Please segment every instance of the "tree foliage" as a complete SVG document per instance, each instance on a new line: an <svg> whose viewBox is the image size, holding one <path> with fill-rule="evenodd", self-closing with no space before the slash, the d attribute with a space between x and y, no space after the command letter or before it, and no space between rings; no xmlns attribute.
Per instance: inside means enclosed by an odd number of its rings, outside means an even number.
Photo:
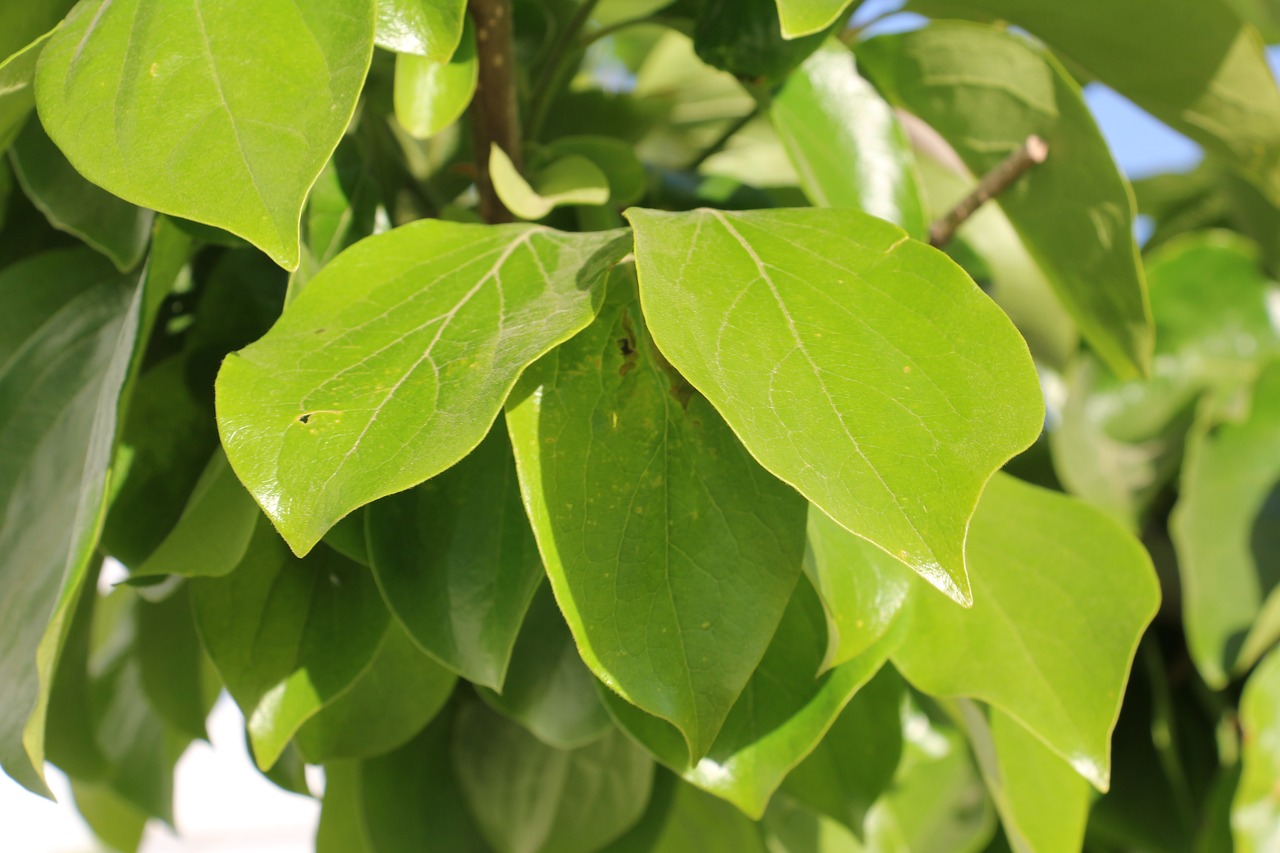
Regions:
<svg viewBox="0 0 1280 853"><path fill-rule="evenodd" d="M362 852L593 853L1273 849L1280 836L1280 462L1280 98L1260 38L1278 33L1263 2L1091 0L1064 7L1038 0L911 0L920 26L866 30L854 0L195 0L83 0L0 6L0 424L0 768L42 795L46 761L69 774L79 810L106 844L133 851L148 820L172 821L173 767L224 688L243 711L255 763L278 785L308 796L302 764L325 768L317 850ZM1206 148L1197 170L1129 182L1117 167L1081 93L1097 79ZM1141 252L1132 234L1140 213L1151 234Z"/></svg>

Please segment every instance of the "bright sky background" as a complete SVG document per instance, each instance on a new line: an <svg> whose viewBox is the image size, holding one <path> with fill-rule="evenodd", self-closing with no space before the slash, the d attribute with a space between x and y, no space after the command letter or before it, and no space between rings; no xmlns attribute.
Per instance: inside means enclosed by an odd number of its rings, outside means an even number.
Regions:
<svg viewBox="0 0 1280 853"><path fill-rule="evenodd" d="M142 853L304 853L311 850L318 802L282 791L256 773L245 747L242 715L224 694L209 720L211 744L195 743L177 766L175 818L182 835L180 839L153 821L143 845ZM1200 147L1150 117L1118 94L1096 83L1086 88L1086 97L1122 169L1134 179L1163 172L1190 170L1201 160ZM74 810L65 778L51 767L48 780L60 802L56 804L30 794L0 773L0 832L13 853L87 853L101 850ZM901 0L866 0L854 21L860 23L901 5ZM919 19L897 14L876 27L877 32L912 28ZM1280 69L1280 48L1269 49L1273 69Z"/></svg>

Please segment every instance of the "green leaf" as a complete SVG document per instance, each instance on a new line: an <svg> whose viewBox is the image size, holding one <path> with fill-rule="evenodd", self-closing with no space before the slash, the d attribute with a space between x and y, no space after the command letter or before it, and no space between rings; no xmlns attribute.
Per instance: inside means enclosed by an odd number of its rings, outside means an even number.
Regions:
<svg viewBox="0 0 1280 853"><path fill-rule="evenodd" d="M972 16L1000 19L1024 28L1156 117L1225 158L1260 185L1275 202L1280 202L1280 92L1270 71L1259 36L1226 3L1197 0L1167 0L1156 15L1144 0L1082 0L1068 16L1037 0L912 0L912 9L938 16Z"/></svg>
<svg viewBox="0 0 1280 853"><path fill-rule="evenodd" d="M396 56L393 98L395 114L399 123L410 135L419 139L428 139L456 122L466 110L476 90L479 69L474 30L468 20L462 39L456 51L448 59L433 59L402 52Z"/></svg>
<svg viewBox="0 0 1280 853"><path fill-rule="evenodd" d="M37 62L44 45L52 32L40 36L25 48L0 62L0 150L7 149L21 130L30 112L35 106L34 82ZM37 4L30 4L33 9Z"/></svg>
<svg viewBox="0 0 1280 853"><path fill-rule="evenodd" d="M1048 161L1033 168L997 199L1090 344L1117 374L1127 378L1145 374L1150 368L1153 337L1145 283L1133 237L1134 201L1077 86L1051 55L1022 37L998 28L962 22L939 22L919 31L872 39L859 47L858 60L889 101L919 116L946 139L973 173L981 176L999 164L1033 134L1048 142Z"/></svg>
<svg viewBox="0 0 1280 853"><path fill-rule="evenodd" d="M551 584L586 663L599 678L634 705L677 726L695 759L704 756L771 639L802 566L805 503L755 463L705 400L680 378L653 345L637 304L630 265L613 275L606 304L595 324L529 369L507 406L522 490Z"/></svg>
<svg viewBox="0 0 1280 853"><path fill-rule="evenodd" d="M618 837L639 820L644 811L652 785L653 765L643 751L616 729L577 751L561 751L548 746L478 701L460 707L453 745L454 764L462 791L482 833L498 853L591 853Z"/></svg>
<svg viewBox="0 0 1280 853"><path fill-rule="evenodd" d="M811 810L840 822L861 838L865 819L872 805L888 790L897 770L903 749L901 712L905 687L901 678L891 666L886 666L856 693L819 744L785 779L781 791L789 798Z"/></svg>
<svg viewBox="0 0 1280 853"><path fill-rule="evenodd" d="M377 0L376 45L398 53L417 55L439 62L448 61L459 45L466 21L466 0Z"/></svg>
<svg viewBox="0 0 1280 853"><path fill-rule="evenodd" d="M618 233L568 234L537 227L464 225L436 220L418 222L363 240L321 270L263 339L226 359L218 376L218 424L231 465L296 553L306 553L334 523L359 506L423 482L457 463L481 441L523 368L588 324L599 305L601 275L628 249Z"/></svg>
<svg viewBox="0 0 1280 853"><path fill-rule="evenodd" d="M0 11L0 62L10 58L53 29L75 4L75 0L44 0L46 2L6 4Z"/></svg>
<svg viewBox="0 0 1280 853"><path fill-rule="evenodd" d="M233 571L245 555L262 515L256 505L232 472L220 448L215 452L197 483L176 525L146 561L130 574L130 580L171 575L186 577L221 577Z"/></svg>
<svg viewBox="0 0 1280 853"><path fill-rule="evenodd" d="M0 704L0 768L25 787L43 794L44 725L49 686L104 515L123 390L135 356L143 296L137 277L122 278L106 260L87 249L42 254L0 270L0 486L0 580L6 630L0 633L0 683L5 684L5 701Z"/></svg>
<svg viewBox="0 0 1280 853"><path fill-rule="evenodd" d="M677 215L633 209L642 306L658 347L692 385L707 396L758 460L847 528L893 554L960 603L971 601L963 551L965 531L985 482L1004 462L1034 441L1041 428L1043 407L1035 373L1024 343L1002 312L946 257L879 219L854 211L798 210L734 213L706 210Z"/></svg>
<svg viewBox="0 0 1280 853"><path fill-rule="evenodd" d="M816 206L858 209L897 224L918 240L925 237L928 230L908 139L887 103L858 72L853 55L848 48L833 40L809 57L801 67L787 78L786 84L772 102L770 112L774 126L798 172L804 192Z"/></svg>
<svg viewBox="0 0 1280 853"><path fill-rule="evenodd" d="M807 547L804 566L807 575L820 595L826 616L827 632L827 648L820 667L824 671L858 657L886 634L907 602L911 584L899 561L882 550L838 525L820 510L811 505L808 517Z"/></svg>
<svg viewBox="0 0 1280 853"><path fill-rule="evenodd" d="M113 850L131 853L138 850L144 834L148 818L146 814L118 794L108 785L71 779L71 789L76 809L97 838Z"/></svg>
<svg viewBox="0 0 1280 853"><path fill-rule="evenodd" d="M789 771L818 745L852 697L881 668L898 637L886 638L860 657L822 675L816 676L825 646L823 612L816 593L808 583L800 583L764 657L736 703L706 757L692 761L677 731L665 722L645 714L615 696L608 696L608 705L623 728L688 782L731 802L753 819L760 820L770 799Z"/></svg>
<svg viewBox="0 0 1280 853"><path fill-rule="evenodd" d="M853 0L776 0L781 26L782 33L785 38L792 39L826 30L837 21L843 11L851 5L856 6L861 3Z"/></svg>
<svg viewBox="0 0 1280 853"><path fill-rule="evenodd" d="M77 173L47 137L38 121L29 121L13 143L11 155L15 173L26 194L54 227L74 235L96 250L106 255L123 273L135 267L144 256L151 234L153 212L130 204L88 182Z"/></svg>
<svg viewBox="0 0 1280 853"><path fill-rule="evenodd" d="M537 220L544 217L557 207L565 205L600 205L606 203L610 196L609 182L604 173L589 158L572 154L556 159L531 176L529 182L523 178L509 157L497 144L493 143L490 150L489 169L495 191L506 207L515 215L525 220Z"/></svg>
<svg viewBox="0 0 1280 853"><path fill-rule="evenodd" d="M78 172L107 191L135 204L225 229L252 242L288 270L299 263L299 222L305 198L350 122L369 63L373 44L374 0L327 0L300 5L231 0L175 6L162 0L89 0L79 3L44 47L36 73L36 101L44 127Z"/></svg>
<svg viewBox="0 0 1280 853"><path fill-rule="evenodd" d="M135 605L136 633L135 647L143 691L154 710L167 724L188 738L207 739L205 721L222 688L216 673L201 647L194 621L188 589L184 586L162 601L153 603L141 599Z"/></svg>
<svg viewBox="0 0 1280 853"><path fill-rule="evenodd" d="M1110 738L1137 643L1159 606L1159 588L1149 558L1139 542L1101 512L1070 497L1031 486L1002 474L990 482L970 527L967 548L975 590L972 610L960 610L919 584L913 594L907 631L892 660L915 687L937 696L967 696L987 701L1027 727L1096 787L1105 792L1110 780Z"/></svg>
<svg viewBox="0 0 1280 853"><path fill-rule="evenodd" d="M647 853L767 853L756 825L731 805L688 784L678 784L670 811L659 837L652 847L646 848Z"/></svg>
<svg viewBox="0 0 1280 853"><path fill-rule="evenodd" d="M963 725L991 797L1000 816L1006 838L1014 853L1074 853L1083 849L1085 826L1091 800L1088 784L1062 759L1010 717L993 708L987 714L977 704L967 700L958 700L959 722Z"/></svg>
<svg viewBox="0 0 1280 853"><path fill-rule="evenodd" d="M540 587L522 627L512 659L512 668L499 693L482 687L477 692L490 706L517 721L540 740L557 749L568 750L585 746L614 728L597 691L597 681L583 662L570 632L549 588Z"/></svg>
<svg viewBox="0 0 1280 853"><path fill-rule="evenodd" d="M863 853L864 848L849 829L828 816L807 811L785 795L771 801L762 823L762 833L766 846L771 853Z"/></svg>
<svg viewBox="0 0 1280 853"><path fill-rule="evenodd" d="M386 753L410 740L441 711L453 691L456 677L422 652L395 621L391 620L387 625L384 638L368 668L334 701L309 719L297 732L297 746L308 763L321 763L339 759L362 758Z"/></svg>
<svg viewBox="0 0 1280 853"><path fill-rule="evenodd" d="M1280 597L1274 593L1280 585L1280 538L1275 534L1280 520L1280 361L1267 365L1250 391L1247 413L1235 418L1212 405L1203 406L1188 441L1178 502L1169 525L1177 551L1182 592L1183 616L1189 650L1202 676L1211 687L1224 689L1231 677L1247 671L1280 636ZM1215 287L1225 286L1226 280L1216 280Z"/></svg>
<svg viewBox="0 0 1280 853"><path fill-rule="evenodd" d="M1243 770L1232 806L1231 820L1232 834L1237 850L1248 853L1272 850L1280 840L1280 802L1276 795L1276 781L1280 776L1280 651L1273 650L1261 663L1246 683L1240 706L1240 722L1243 744L1242 760Z"/></svg>
<svg viewBox="0 0 1280 853"><path fill-rule="evenodd" d="M366 836L360 798L360 764L355 761L338 761L328 763L324 766L325 782L321 811L315 838L314 853L373 853L373 849Z"/></svg>
<svg viewBox="0 0 1280 853"><path fill-rule="evenodd" d="M453 705L449 706L410 743L386 755L362 762L360 766L358 799L370 853L492 853L478 832L464 802L462 791L455 777L451 745L456 715ZM344 849L333 853L349 853Z"/></svg>
<svg viewBox="0 0 1280 853"><path fill-rule="evenodd" d="M295 559L269 525L260 522L241 566L225 578L193 580L191 590L199 636L233 698L243 710L258 767L270 769L301 725L348 690L371 664L385 633L388 616L368 571L324 547L305 559Z"/></svg>
<svg viewBox="0 0 1280 853"><path fill-rule="evenodd" d="M367 509L366 527L373 572L387 605L412 638L428 654L473 683L501 690L524 615L544 574L534 538L522 506L510 442L503 424L497 424L476 449L452 468L413 489L378 501Z"/></svg>
<svg viewBox="0 0 1280 853"><path fill-rule="evenodd" d="M381 191L356 142L345 138L311 190L304 222L305 229L304 240L318 268L326 264L346 248L361 239L386 228L386 213L382 206Z"/></svg>
<svg viewBox="0 0 1280 853"><path fill-rule="evenodd" d="M640 161L632 145L614 137L582 135L561 137L546 144L545 149L553 159L577 155L589 160L605 175L609 189L608 203L621 207L639 201L647 190L648 178L644 164Z"/></svg>
<svg viewBox="0 0 1280 853"><path fill-rule="evenodd" d="M905 748L893 785L873 807L867 817L866 845L870 850L898 853L976 853L986 847L997 827L996 815L962 733L944 720L912 703L904 706L902 725Z"/></svg>
<svg viewBox="0 0 1280 853"><path fill-rule="evenodd" d="M824 36L818 33L799 39L784 36L780 24L779 7L774 0L705 0L698 9L694 24L694 43L698 56L710 66L724 70L744 81L754 84L775 84L781 81L812 52L822 44Z"/></svg>

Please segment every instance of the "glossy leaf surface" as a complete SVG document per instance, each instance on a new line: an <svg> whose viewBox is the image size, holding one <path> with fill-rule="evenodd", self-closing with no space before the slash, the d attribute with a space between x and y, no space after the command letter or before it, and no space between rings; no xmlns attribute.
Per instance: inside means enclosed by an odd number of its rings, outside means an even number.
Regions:
<svg viewBox="0 0 1280 853"><path fill-rule="evenodd" d="M1280 614L1275 613L1274 592L1280 585L1280 362L1272 361L1249 392L1244 413L1234 416L1211 405L1203 406L1188 442L1179 499L1171 524L1183 589L1183 613L1189 649L1201 674L1210 685L1221 688L1252 665L1280 636Z"/></svg>
<svg viewBox="0 0 1280 853"><path fill-rule="evenodd" d="M44 47L37 70L36 103L47 132L77 170L95 184L135 204L222 228L247 239L289 270L299 263L299 222L306 195L350 122L370 59L374 26L374 0L327 0L299 5L230 0L175 5L161 0L92 0L78 4Z"/></svg>
<svg viewBox="0 0 1280 853"><path fill-rule="evenodd" d="M659 348L692 385L708 397L763 466L798 489L837 522L902 560L957 601L971 601L963 550L965 530L984 483L997 468L1036 438L1042 419L1042 405L1027 347L1007 319L950 260L881 220L853 211L800 210L736 213L705 210L679 215L632 209L643 308Z"/></svg>
<svg viewBox="0 0 1280 853"><path fill-rule="evenodd" d="M1146 286L1132 234L1134 211L1133 197L1075 83L1051 55L1019 36L997 28L961 22L941 22L919 31L874 39L858 47L862 70L871 76L889 100L920 117L942 135L976 176L990 171L1034 134L1048 143L1048 161L1031 169L997 200L1043 269L1089 343L1118 375L1133 377L1149 371L1153 341Z"/></svg>
<svg viewBox="0 0 1280 853"><path fill-rule="evenodd" d="M1267 64L1261 40L1227 3L1206 3L1199 0L1168 0L1157 15L1142 0L1086 0L1067 11L1032 0L912 0L912 7L927 14L995 18L1021 26L1156 117L1229 160L1252 179L1275 201L1280 201L1280 95Z"/></svg>
<svg viewBox="0 0 1280 853"><path fill-rule="evenodd" d="M295 559L269 525L261 521L240 567L225 578L201 578L192 583L192 599L202 643L246 718L254 754L260 768L271 768L299 728L310 718L337 699L371 665L385 632L388 616L368 571L325 547L306 559Z"/></svg>
<svg viewBox="0 0 1280 853"><path fill-rule="evenodd" d="M480 445L453 468L411 490L381 500L365 511L372 570L389 608L419 646L449 668L476 684L501 690L524 615L543 577L541 559L522 505L511 448L504 424L498 422Z"/></svg>
<svg viewBox="0 0 1280 853"><path fill-rule="evenodd" d="M453 55L461 39L466 19L466 0L377 0L376 45L401 54L413 54L437 61L446 61Z"/></svg>
<svg viewBox="0 0 1280 853"><path fill-rule="evenodd" d="M666 723L639 711L616 696L609 696L609 706L621 726L691 784L730 801L750 817L759 821L774 793L789 771L817 746L856 691L874 676L886 659L897 637L886 638L857 658L820 676L816 675L825 646L823 613L816 594L808 583L799 584L770 647L727 718L707 756L692 762L678 733Z"/></svg>
<svg viewBox="0 0 1280 853"><path fill-rule="evenodd" d="M967 545L975 588L973 609L961 610L920 586L913 596L909 626L892 660L915 687L938 696L968 696L985 700L1021 722L1103 792L1110 780L1110 738L1137 643L1155 613L1160 593L1149 559L1139 542L1100 512L1073 499L1001 475L991 481L974 517Z"/></svg>
<svg viewBox="0 0 1280 853"><path fill-rule="evenodd" d="M809 57L790 77L772 102L770 112L773 123L799 175L806 194L816 206L858 209L899 225L916 239L923 239L928 229L908 139L887 103L859 73L852 53L843 45L833 40Z"/></svg>
<svg viewBox="0 0 1280 853"><path fill-rule="evenodd" d="M434 59L409 53L401 53L396 57L393 99L396 117L402 127L416 138L427 139L437 134L458 120L471 102L477 85L478 65L474 32L468 23L456 50L446 59Z"/></svg>
<svg viewBox="0 0 1280 853"><path fill-rule="evenodd" d="M321 270L263 339L225 360L218 378L218 420L223 443L233 468L296 552L305 554L335 522L359 506L418 484L455 464L481 441L523 368L589 323L599 304L601 274L627 250L616 233L570 234L535 227L463 225L436 220L414 223L361 241Z"/></svg>
<svg viewBox="0 0 1280 853"><path fill-rule="evenodd" d="M470 703L459 710L454 741L454 765L463 794L483 835L499 853L591 853L624 833L642 816L652 785L653 765L644 752L617 729L583 748L564 752L547 746L515 724L480 703Z"/></svg>
<svg viewBox="0 0 1280 853"><path fill-rule="evenodd" d="M522 489L552 587L586 662L600 679L636 706L677 726L695 758L705 754L769 643L802 566L805 503L766 472L745 451L709 404L683 382L652 343L637 304L629 266L612 276L608 298L596 323L528 370L507 406Z"/></svg>
<svg viewBox="0 0 1280 853"><path fill-rule="evenodd" d="M836 22L842 12L851 4L856 5L852 0L776 0L783 35L787 38L796 38L825 30Z"/></svg>
<svg viewBox="0 0 1280 853"><path fill-rule="evenodd" d="M5 701L0 704L0 764L10 776L33 791L43 792L44 718L52 674L105 512L120 398L133 360L142 296L137 278L122 278L107 261L86 249L44 254L7 268L0 275L0 482L0 549L7 556L0 566L0 620L6 627L0 636L0 682L5 685Z"/></svg>

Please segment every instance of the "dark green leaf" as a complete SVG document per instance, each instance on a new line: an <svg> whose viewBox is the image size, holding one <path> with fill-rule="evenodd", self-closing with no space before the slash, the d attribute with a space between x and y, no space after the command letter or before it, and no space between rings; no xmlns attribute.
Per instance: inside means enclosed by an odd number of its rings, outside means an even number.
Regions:
<svg viewBox="0 0 1280 853"><path fill-rule="evenodd" d="M28 116L35 106L34 82L38 57L51 33L45 33L37 38L29 45L0 63L0 150L7 149L21 130ZM30 4L31 9L39 4Z"/></svg>
<svg viewBox="0 0 1280 853"><path fill-rule="evenodd" d="M254 243L281 265L292 270L299 263L299 222L306 194L328 160L351 119L369 62L374 36L374 0L326 0L299 5L233 0L175 5L159 0L87 0L80 2L44 47L37 69L36 100L46 131L75 167L92 182L135 204L223 228Z"/></svg>
<svg viewBox="0 0 1280 853"><path fill-rule="evenodd" d="M709 405L672 369L650 339L636 300L633 274L628 266L612 276L608 299L596 323L529 369L508 404L508 417L523 491L551 583L585 661L603 682L640 708L677 726L695 759L705 754L770 641L802 565L805 502L755 463Z"/></svg>
<svg viewBox="0 0 1280 853"><path fill-rule="evenodd" d="M420 483L458 462L480 442L523 368L589 323L600 301L600 277L627 249L617 233L569 234L536 227L463 225L423 220L365 240L323 268L265 337L225 361L218 380L218 424L233 468L298 554L307 552L335 522L359 506Z"/></svg>
<svg viewBox="0 0 1280 853"><path fill-rule="evenodd" d="M220 691L221 685L199 642L187 588L183 586L159 603L140 601L136 604L136 652L143 690L156 713L177 731L189 738L206 739L205 720Z"/></svg>
<svg viewBox="0 0 1280 853"><path fill-rule="evenodd" d="M659 347L681 373L714 404L751 452L773 473L790 483L842 525L893 554L959 602L970 602L963 550L964 534L984 483L997 468L1033 441L1041 429L1042 405L1037 379L1024 342L1000 310L948 259L887 223L856 211L807 210L731 213L708 210L674 215L633 209L643 309Z"/></svg>
<svg viewBox="0 0 1280 853"><path fill-rule="evenodd" d="M498 423L476 449L454 467L411 490L380 500L365 511L372 570L389 608L416 643L450 669L477 684L501 690L525 612L544 574L534 538L522 507L511 446L503 424Z"/></svg>
<svg viewBox="0 0 1280 853"><path fill-rule="evenodd" d="M857 7L862 0L776 0L780 19L782 35L790 39L822 31L831 26L850 5Z"/></svg>
<svg viewBox="0 0 1280 853"><path fill-rule="evenodd" d="M258 766L270 768L301 725L348 689L371 664L385 632L388 616L369 571L323 546L307 559L294 558L265 520L258 526L241 566L224 578L193 580L191 590L199 636L228 689L244 713Z"/></svg>

